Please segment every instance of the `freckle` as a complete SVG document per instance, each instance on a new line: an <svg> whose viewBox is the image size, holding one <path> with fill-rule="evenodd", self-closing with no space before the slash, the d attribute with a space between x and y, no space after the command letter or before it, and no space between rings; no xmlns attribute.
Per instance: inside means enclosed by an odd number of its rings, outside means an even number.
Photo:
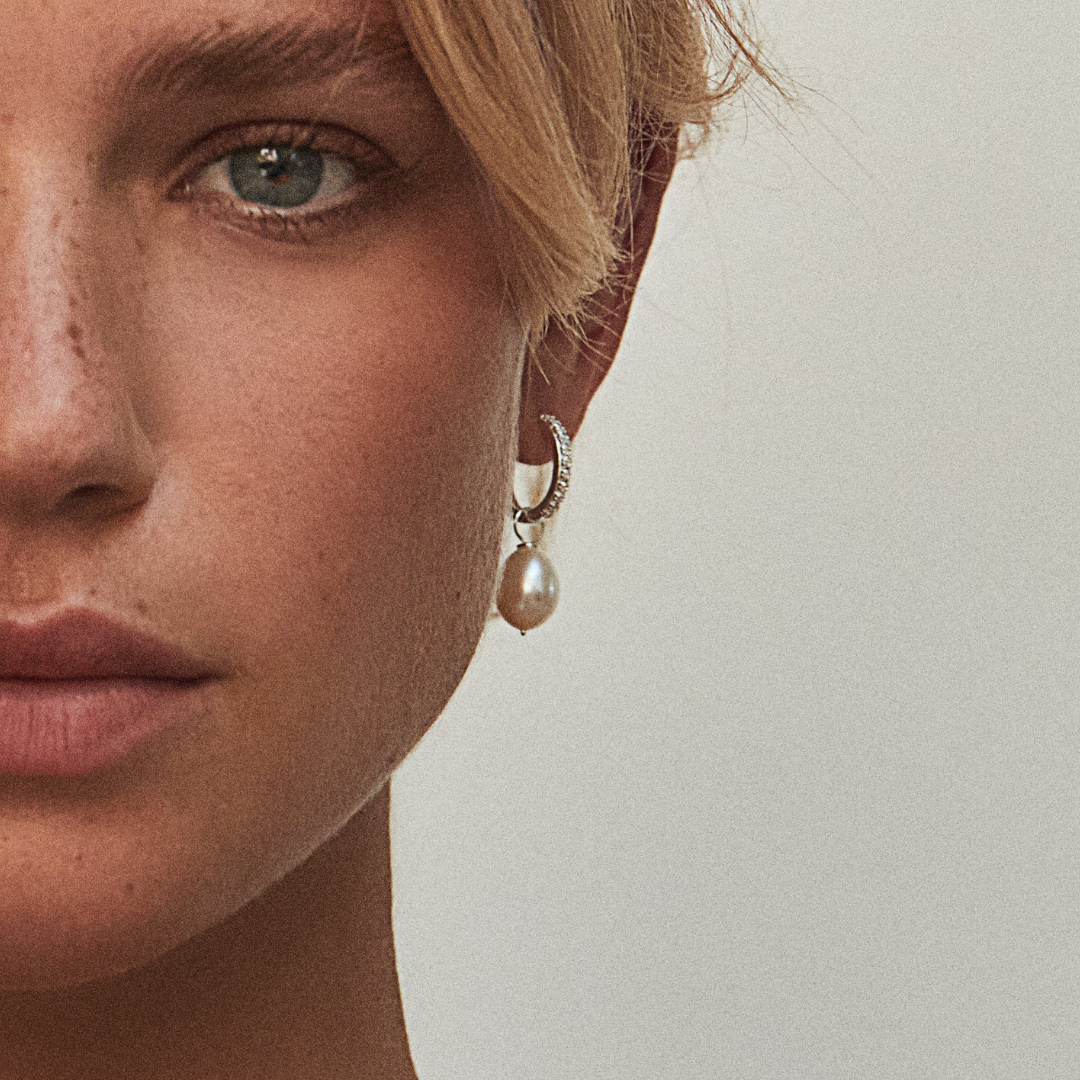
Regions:
<svg viewBox="0 0 1080 1080"><path fill-rule="evenodd" d="M455 592L455 598L456 600L460 600L462 595L461 591L459 590Z"/></svg>
<svg viewBox="0 0 1080 1080"><path fill-rule="evenodd" d="M67 333L72 341L75 354L80 360L85 362L87 358L86 352L81 342L82 336L82 329L73 321L67 326Z"/></svg>
<svg viewBox="0 0 1080 1080"><path fill-rule="evenodd" d="M74 862L79 863L83 862L83 857L82 853L77 853L74 857Z"/></svg>
<svg viewBox="0 0 1080 1080"><path fill-rule="evenodd" d="M90 587L88 591L88 596L96 596L99 590L95 587Z"/></svg>
<svg viewBox="0 0 1080 1080"><path fill-rule="evenodd" d="M5 124L12 124L15 119L15 114L11 113L4 113L0 115L0 120Z"/></svg>
<svg viewBox="0 0 1080 1080"><path fill-rule="evenodd" d="M136 602L136 608L140 614L146 614L148 610L148 606L145 602L140 600Z"/></svg>
<svg viewBox="0 0 1080 1080"><path fill-rule="evenodd" d="M57 212L53 216L50 227L52 231L58 230L62 221L62 215Z"/></svg>
<svg viewBox="0 0 1080 1080"><path fill-rule="evenodd" d="M125 892L130 895L135 892L135 887L133 882L128 882L125 886Z"/></svg>

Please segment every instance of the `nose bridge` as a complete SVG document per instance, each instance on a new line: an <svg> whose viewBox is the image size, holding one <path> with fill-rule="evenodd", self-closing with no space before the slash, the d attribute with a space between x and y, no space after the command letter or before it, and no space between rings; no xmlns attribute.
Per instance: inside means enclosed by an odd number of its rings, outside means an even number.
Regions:
<svg viewBox="0 0 1080 1080"><path fill-rule="evenodd" d="M89 184L68 161L30 163L23 154L21 176L4 177L6 222L0 228L0 519L52 517L75 511L109 513L144 499L152 483L151 450L134 414L121 357L110 350L108 288L101 288L101 277L109 274L102 246L94 243L94 224L90 216ZM5 173L11 169L12 154L0 155Z"/></svg>

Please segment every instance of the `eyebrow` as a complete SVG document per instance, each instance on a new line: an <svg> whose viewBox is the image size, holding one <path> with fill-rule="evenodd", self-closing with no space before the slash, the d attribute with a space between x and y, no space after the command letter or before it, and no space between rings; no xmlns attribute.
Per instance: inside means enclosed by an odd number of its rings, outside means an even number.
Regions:
<svg viewBox="0 0 1080 1080"><path fill-rule="evenodd" d="M127 75L121 80L126 93L147 97L184 96L201 93L236 93L272 90L291 85L329 80L353 74L377 64L393 71L418 70L406 38L395 23L326 25L303 21L276 23L257 28L236 29L223 22L211 31L184 37L164 35L129 62Z"/></svg>

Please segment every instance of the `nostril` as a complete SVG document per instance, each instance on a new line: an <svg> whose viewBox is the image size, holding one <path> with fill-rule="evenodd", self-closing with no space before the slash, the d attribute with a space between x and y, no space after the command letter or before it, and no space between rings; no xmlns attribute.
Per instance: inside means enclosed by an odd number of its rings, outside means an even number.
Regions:
<svg viewBox="0 0 1080 1080"><path fill-rule="evenodd" d="M130 501L122 488L112 484L99 483L83 485L69 492L63 500L72 516L79 517L87 515L109 516L123 509L125 503Z"/></svg>
<svg viewBox="0 0 1080 1080"><path fill-rule="evenodd" d="M78 501L94 498L100 498L102 494L107 494L116 490L114 485L103 483L96 483L83 485L75 489L69 493L68 497L73 500Z"/></svg>
<svg viewBox="0 0 1080 1080"><path fill-rule="evenodd" d="M104 523L126 516L146 503L154 486L152 476L147 483L134 482L129 485L107 482L97 482L73 486L65 491L48 490L45 486L6 484L0 478L0 521L9 517L13 520L42 522L46 520L61 521L85 526Z"/></svg>

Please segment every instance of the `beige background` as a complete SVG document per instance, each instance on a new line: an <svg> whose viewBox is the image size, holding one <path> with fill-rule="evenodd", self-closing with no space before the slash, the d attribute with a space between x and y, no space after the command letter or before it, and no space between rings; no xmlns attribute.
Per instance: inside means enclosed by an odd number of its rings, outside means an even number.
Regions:
<svg viewBox="0 0 1080 1080"><path fill-rule="evenodd" d="M575 1080L1069 1078L1080 1075L1080 366L1078 362L1080 9L1072 0L1020 5L994 0L764 0L758 15L789 71L819 91L778 127L755 113L736 117L710 160L681 166L620 358L576 445L575 478L552 548L565 591L557 617L525 640L493 623L454 702L395 780L396 913L407 1014L422 1080Z"/></svg>

